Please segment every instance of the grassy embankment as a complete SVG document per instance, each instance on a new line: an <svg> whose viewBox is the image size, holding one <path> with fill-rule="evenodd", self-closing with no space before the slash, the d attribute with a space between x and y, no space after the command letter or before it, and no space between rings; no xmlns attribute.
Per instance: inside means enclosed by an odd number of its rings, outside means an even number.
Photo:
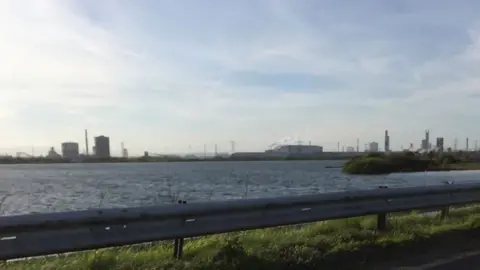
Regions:
<svg viewBox="0 0 480 270"><path fill-rule="evenodd" d="M262 269L372 269L372 265L378 266L390 260L403 261L410 259L415 254L424 254L426 250L441 256L479 244L480 234L480 206L453 209L446 220L442 220L438 217L417 214L397 215L389 218L389 230L383 233L375 231L376 221L375 217L364 217L314 223L299 227L285 227L204 237L197 240L186 241L183 260L172 260L172 243L159 243L147 245L113 248L76 253L72 255L46 258L5 264L3 269L27 270L32 269L165 269L173 270L184 269L247 269L251 270Z"/></svg>
<svg viewBox="0 0 480 270"><path fill-rule="evenodd" d="M405 152L403 153L393 153L389 154L379 153L371 153L363 156L355 157L346 162L343 167L343 172L351 174L385 174L397 172L411 172L434 171L470 170L480 170L480 162L473 162L467 154L462 154L438 153L432 152L423 154L411 152Z"/></svg>
<svg viewBox="0 0 480 270"><path fill-rule="evenodd" d="M164 157L162 156L119 158L121 157L101 158L90 157L80 161L73 161L66 159L59 158L55 159L42 157L0 157L0 164L55 164L78 163L138 163L167 162L199 162L242 161L301 161L324 160L347 160L350 156L334 155L323 154L325 155L313 156L305 156L271 157L267 156L263 157L258 157L252 156L248 157L211 157L205 158L191 157L169 156Z"/></svg>

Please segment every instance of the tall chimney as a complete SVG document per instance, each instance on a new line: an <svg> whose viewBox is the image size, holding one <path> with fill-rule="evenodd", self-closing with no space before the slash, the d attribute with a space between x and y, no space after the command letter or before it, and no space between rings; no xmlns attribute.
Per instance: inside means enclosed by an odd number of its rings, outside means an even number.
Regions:
<svg viewBox="0 0 480 270"><path fill-rule="evenodd" d="M85 131L85 136L86 152L86 156L89 156L89 151L88 136L88 132L86 128Z"/></svg>

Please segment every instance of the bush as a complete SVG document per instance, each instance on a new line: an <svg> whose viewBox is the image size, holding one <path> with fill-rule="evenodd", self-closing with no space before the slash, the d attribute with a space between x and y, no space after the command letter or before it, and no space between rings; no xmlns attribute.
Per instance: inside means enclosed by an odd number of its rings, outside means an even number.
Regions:
<svg viewBox="0 0 480 270"><path fill-rule="evenodd" d="M401 172L424 171L439 165L436 161L421 156L417 156L411 152L405 152L407 153L384 155L375 153L371 153L364 156L356 157L346 162L343 168L343 172L353 174L386 174L396 172Z"/></svg>
<svg viewBox="0 0 480 270"><path fill-rule="evenodd" d="M381 157L358 157L351 160L346 163L343 168L343 172L349 173L360 174L380 174L391 173L394 169L393 164L386 159Z"/></svg>
<svg viewBox="0 0 480 270"><path fill-rule="evenodd" d="M365 156L367 157L376 158L383 158L386 156L382 153L369 153Z"/></svg>
<svg viewBox="0 0 480 270"><path fill-rule="evenodd" d="M457 163L459 161L451 154L444 154L439 157L439 163L445 165Z"/></svg>

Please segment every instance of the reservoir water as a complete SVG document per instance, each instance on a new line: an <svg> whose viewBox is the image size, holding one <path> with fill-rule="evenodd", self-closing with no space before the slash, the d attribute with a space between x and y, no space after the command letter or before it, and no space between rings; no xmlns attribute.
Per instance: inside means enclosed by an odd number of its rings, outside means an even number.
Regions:
<svg viewBox="0 0 480 270"><path fill-rule="evenodd" d="M178 199L183 199L189 202L232 199L267 197L287 195L315 194L328 192L377 188L382 185L393 187L418 186L442 184L446 181L465 182L480 181L480 171L407 173L376 176L354 176L342 174L340 168L325 168L329 166L338 167L345 161L281 161L271 162L196 162L172 163L60 164L17 165L0 165L0 211L4 215L38 212L50 212L96 208L142 206L169 203Z"/></svg>

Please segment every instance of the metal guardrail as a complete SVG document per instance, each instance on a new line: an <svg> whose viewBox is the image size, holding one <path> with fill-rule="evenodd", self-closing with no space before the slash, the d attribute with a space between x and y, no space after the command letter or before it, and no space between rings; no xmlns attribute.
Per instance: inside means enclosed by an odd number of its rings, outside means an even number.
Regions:
<svg viewBox="0 0 480 270"><path fill-rule="evenodd" d="M386 229L386 214L390 213L420 209L442 208L451 206L480 202L480 183L478 184L454 184L424 187L394 188L395 189L382 188L374 190L352 191L302 196L223 201L186 204L176 204L159 206L116 209L103 209L82 211L8 216L0 217L0 260L4 260L125 245L164 240L176 240L175 256L180 257L184 238L239 231L305 223L334 219L371 215L378 215L378 230Z"/></svg>

